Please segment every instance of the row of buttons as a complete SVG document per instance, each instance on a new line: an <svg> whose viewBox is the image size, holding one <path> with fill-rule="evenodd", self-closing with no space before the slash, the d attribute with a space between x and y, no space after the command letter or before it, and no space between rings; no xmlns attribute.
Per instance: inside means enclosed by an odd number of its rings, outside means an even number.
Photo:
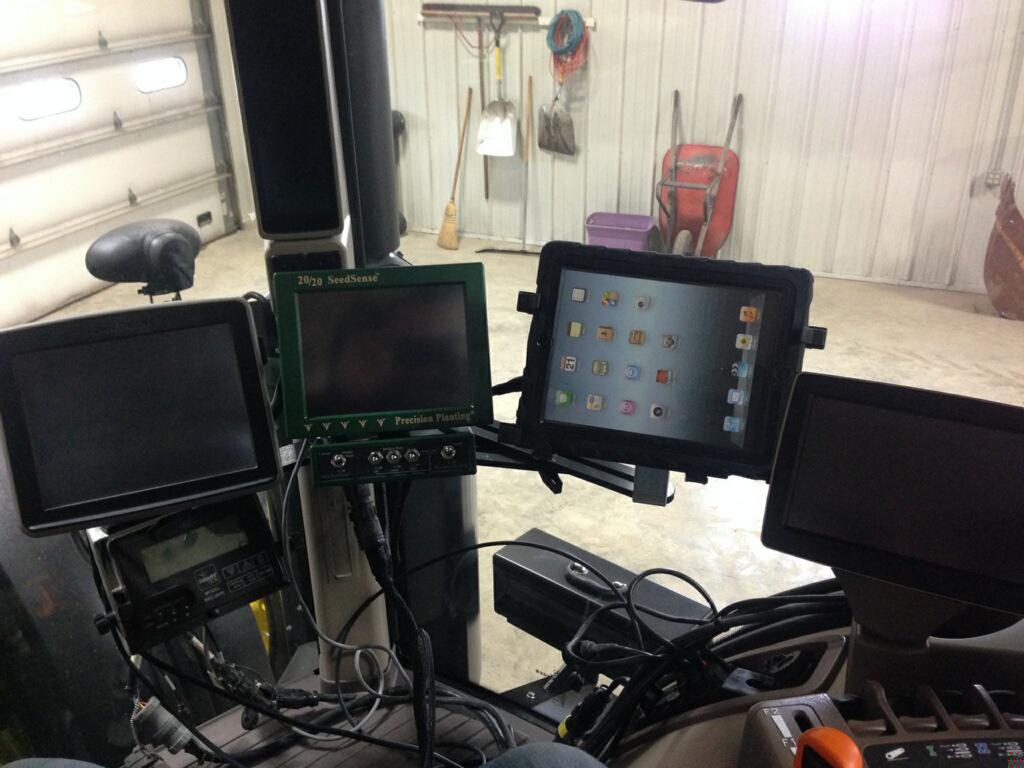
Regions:
<svg viewBox="0 0 1024 768"><path fill-rule="evenodd" d="M228 581L227 587L230 592L236 592L246 587L268 579L272 578L273 574L273 569L269 567L265 567L257 571L251 571Z"/></svg>
<svg viewBox="0 0 1024 768"><path fill-rule="evenodd" d="M375 467L380 466L385 463L392 466L396 466L401 463L403 459L410 464L416 464L422 459L422 454L418 449L410 447L403 452L398 447L384 450L371 450L366 457L367 463ZM331 456L329 462L334 469L344 469L349 461L349 457L342 453L338 453ZM438 451L442 459L449 460L455 458L457 452L454 445L445 445Z"/></svg>
<svg viewBox="0 0 1024 768"><path fill-rule="evenodd" d="M222 571L224 578L229 580L239 575L268 564L269 558L266 552L261 552L255 555L224 567Z"/></svg>

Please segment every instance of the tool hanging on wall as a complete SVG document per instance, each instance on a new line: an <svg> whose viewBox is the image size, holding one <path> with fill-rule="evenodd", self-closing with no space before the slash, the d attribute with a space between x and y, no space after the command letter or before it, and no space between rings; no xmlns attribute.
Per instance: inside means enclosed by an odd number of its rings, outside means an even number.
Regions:
<svg viewBox="0 0 1024 768"><path fill-rule="evenodd" d="M529 190L529 160L532 137L533 79L529 75L527 83L526 107L524 112L525 120L523 183L521 233L521 249L495 248L478 248L475 253L502 253L538 255L536 251L528 250L526 246L527 234L527 221Z"/></svg>
<svg viewBox="0 0 1024 768"><path fill-rule="evenodd" d="M541 10L538 6L510 5L496 5L460 3L422 3L421 14L424 18L437 18L448 19L488 17L496 13L511 21L534 21L540 16Z"/></svg>
<svg viewBox="0 0 1024 768"><path fill-rule="evenodd" d="M455 201L460 172L466 133L472 105L472 88L468 88L467 93L465 112L461 127L457 155L457 159L450 199L445 207L443 222L439 232L437 243L439 247L450 250L457 250L459 246L457 226L457 210Z"/></svg>
<svg viewBox="0 0 1024 768"><path fill-rule="evenodd" d="M496 62L496 99L491 101L484 109L478 131L477 153L501 158L515 155L516 151L518 124L515 106L505 98L502 64L501 32L504 25L504 16L498 11L491 15L491 25L493 30Z"/></svg>
<svg viewBox="0 0 1024 768"><path fill-rule="evenodd" d="M589 41L589 34L584 18L577 10L564 10L553 16L548 29L547 43L551 53L551 70L557 87L552 103L540 107L538 142L539 147L554 152L569 155L575 155L576 144L572 117L562 98L565 83L582 68L586 60Z"/></svg>
<svg viewBox="0 0 1024 768"><path fill-rule="evenodd" d="M479 92L481 116L486 107L486 57L484 53L483 20L478 18L477 21L477 52L479 75ZM483 187L485 200L489 200L489 161L487 155L482 155L483 167Z"/></svg>

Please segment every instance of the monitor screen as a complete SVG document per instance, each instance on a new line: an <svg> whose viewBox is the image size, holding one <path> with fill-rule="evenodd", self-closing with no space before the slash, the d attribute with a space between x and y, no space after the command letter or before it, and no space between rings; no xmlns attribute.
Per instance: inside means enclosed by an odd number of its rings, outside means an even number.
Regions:
<svg viewBox="0 0 1024 768"><path fill-rule="evenodd" d="M249 545L249 537L237 514L222 518L218 518L205 525L198 526L183 533L178 532L164 539L144 547L140 550L141 562L150 581L159 581L194 568L203 563Z"/></svg>
<svg viewBox="0 0 1024 768"><path fill-rule="evenodd" d="M222 324L26 353L14 357L15 383L21 393L42 504L49 509L255 468L256 455L229 326Z"/></svg>
<svg viewBox="0 0 1024 768"><path fill-rule="evenodd" d="M671 282L578 270L563 270L559 291L550 356L544 414L546 421L621 431L718 446L742 448L751 434L758 434L766 414L759 387L762 371L769 371L779 344L777 334L763 332L780 314L780 292L755 288Z"/></svg>
<svg viewBox="0 0 1024 768"><path fill-rule="evenodd" d="M297 298L307 414L316 416L455 407L471 402L465 292L462 283L350 290L341 296L330 292L300 294Z"/></svg>
<svg viewBox="0 0 1024 768"><path fill-rule="evenodd" d="M489 423L492 418L489 352L483 269L481 263L279 273L274 277L274 297L279 333L286 433L293 438L324 437L345 439L388 433Z"/></svg>
<svg viewBox="0 0 1024 768"><path fill-rule="evenodd" d="M766 479L790 387L803 362L803 333L808 324L813 278L807 270L601 248L553 241L545 246L539 262L536 293L520 295L520 307L533 314L517 422L521 444L541 454L597 459L686 472L694 480L735 475Z"/></svg>
<svg viewBox="0 0 1024 768"><path fill-rule="evenodd" d="M1024 565L1019 557L1024 476L1024 409L944 394L825 376L802 376L796 385L773 476L763 532L764 544L808 559L923 590L1009 610L1006 599L1024 585Z"/></svg>
<svg viewBox="0 0 1024 768"><path fill-rule="evenodd" d="M275 451L260 380L248 311L241 301L182 303L19 329L5 334L0 345L0 364L6 388L3 405L5 435L25 528L42 532L106 523L140 509L161 509L166 505L269 483L277 474Z"/></svg>
<svg viewBox="0 0 1024 768"><path fill-rule="evenodd" d="M793 478L783 524L788 527L857 544L871 549L953 568L1011 580L1024 585L1024 562L1017 547L1006 547L1008 533L1020 528L1024 512L1024 433L1010 431L815 396L807 402L803 438L796 460L799 468Z"/></svg>

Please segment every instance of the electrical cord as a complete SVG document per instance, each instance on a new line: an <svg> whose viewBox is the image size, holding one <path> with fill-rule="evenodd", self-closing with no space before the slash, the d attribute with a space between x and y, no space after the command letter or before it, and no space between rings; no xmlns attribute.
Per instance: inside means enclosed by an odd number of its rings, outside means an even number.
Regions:
<svg viewBox="0 0 1024 768"><path fill-rule="evenodd" d="M350 515L359 545L366 558L372 573L380 585L390 605L398 609L397 624L400 642L406 643L412 663L412 690L411 703L424 768L430 768L430 760L436 735L436 693L432 646L429 634L418 625L415 615L397 587L393 578L392 557L387 535L383 530L373 497L373 492L368 484L345 487L350 506Z"/></svg>
<svg viewBox="0 0 1024 768"><path fill-rule="evenodd" d="M711 617L717 616L718 610L714 601L709 592L696 580L682 572L665 568L655 568L643 571L632 579L626 590L625 600L627 611L634 621L660 642L664 647L673 647L674 643L657 632L647 623L640 618L634 599L634 591L639 584L654 575L666 575L681 580L695 589L709 606ZM707 620L697 620L686 617L675 617L659 612L651 613L661 619L678 623L696 624L706 624ZM640 650L644 650L644 646L641 641Z"/></svg>
<svg viewBox="0 0 1024 768"><path fill-rule="evenodd" d="M598 569L575 555L558 548L542 544L512 540L494 540L466 546L445 553L405 570L403 576L408 577L428 568L450 559L483 549L510 546L528 548L555 554L577 563L586 568L613 593L618 591L611 580ZM382 588L366 598L352 614L338 634L337 641L343 643L359 618L378 599L385 594ZM633 626L638 642L643 642L640 626L633 621ZM642 612L646 612L650 609L638 605L637 609Z"/></svg>
<svg viewBox="0 0 1024 768"><path fill-rule="evenodd" d="M348 738L354 741L407 752L420 752L417 745L376 737L359 731L336 728L316 719L308 720L287 716L264 703L217 686L206 680L188 673L162 661L148 653L143 652L137 655L156 669L238 705L246 706L263 715L282 724L302 731L324 733ZM238 768L247 768L245 762L223 750L189 722L187 717L177 704L160 702L176 719L195 741L203 746L208 754L202 756ZM140 682L152 691L156 692L160 688L134 663L118 628L114 627L111 634L115 647L131 671L132 679ZM98 567L94 559L90 559L93 578L107 614L111 610L103 590ZM460 764L435 752L425 757L450 768L463 768ZM275 743L266 754L261 747L256 759L262 759L280 750ZM281 740L281 747L286 746L284 740L296 735L290 731ZM254 751L243 756L252 760ZM332 640L327 638L332 645L339 645Z"/></svg>
<svg viewBox="0 0 1024 768"><path fill-rule="evenodd" d="M395 586L390 576L390 551L372 503L372 495L367 485L351 489L350 503L358 540L379 583L390 593L389 597L402 609L412 633L414 646L411 702L413 706L420 752L425 768L430 767L436 725L433 662L429 636L416 625L414 616ZM383 652L404 677L405 672L391 648L375 645L353 646L330 638L319 626L308 603L296 584L290 546L290 509L297 485L297 477L309 445L308 439L302 441L282 499L280 529L286 574L296 587L296 593L303 615L319 637L335 651L335 671L340 671L341 654L352 653L370 659L377 669L378 687L376 691L363 679L361 666L357 663L357 679L367 693L376 697L378 704L386 699L383 695L385 673L372 651ZM358 731L368 720L372 713L357 724L347 710L340 684L340 674L335 674L339 707L343 710L353 731Z"/></svg>
<svg viewBox="0 0 1024 768"><path fill-rule="evenodd" d="M283 408L282 385L282 380L279 379L274 388L270 401L270 405L272 417L276 420L281 414Z"/></svg>
<svg viewBox="0 0 1024 768"><path fill-rule="evenodd" d="M705 659L724 670L729 667L708 647L716 637L737 628L749 630L813 614L834 613L846 603L842 595L790 594L740 601L718 611L709 593L693 578L671 569L651 569L636 576L625 591L625 599L603 605L584 622L566 648L567 661L578 666L595 665L632 667L628 681L622 685L622 693L584 739L586 749L600 758L612 753L637 717L639 702L661 686L661 681L669 677L674 685L679 676L673 672L680 663L694 665ZM293 736L322 739L324 734L422 754L424 767L432 765L432 757L447 765L458 765L435 752L432 732L419 746L373 737L360 731L382 701L395 697L407 702L409 694L385 693L385 670L373 651L381 651L404 674L392 650L381 646L357 646L344 643L350 629L369 605L383 594L396 605L407 635L412 634L415 665L411 689L413 704L421 703L417 720L418 737L428 730L435 705L468 710L489 729L500 749L515 743L499 712L442 690L440 697L434 686L429 637L420 629L410 608L394 584L386 538L381 530L368 488L354 493L350 500L365 520L377 525L364 527L359 538L383 587L355 611L335 640L326 636L316 623L306 599L296 590L304 614L322 640L340 652L355 654L358 681L372 700L370 713L350 731L288 717L262 703L223 689L144 654L150 665L294 728ZM635 604L634 593L639 582L654 575L670 575L694 587L709 604L711 614L705 620L673 616ZM625 607L636 630L638 647L584 642L584 635L602 613ZM620 593L604 575L569 553L544 545L513 541L494 541L461 548L406 570L405 577L447 559L492 546L523 546L557 554L585 566L616 595ZM282 502L281 534L288 576L295 583L289 544L289 504L294 495L298 472L309 444L303 441ZM674 622L691 624L694 628L680 638L669 639L652 630L640 613ZM209 751L212 757L234 765L242 765L238 758L223 752L189 726L185 726ZM373 686L363 677L362 661L367 658L376 673L377 685ZM656 653L645 650L643 629L660 643L663 650ZM345 696L339 691L337 702L352 723ZM131 668L135 667L115 632L118 648ZM153 683L137 669L138 678L155 691ZM399 514L408 493L407 487L396 509ZM336 653L336 668L342 653Z"/></svg>
<svg viewBox="0 0 1024 768"><path fill-rule="evenodd" d="M569 9L558 12L551 20L547 34L547 45L551 53L551 70L557 82L561 85L578 71L585 63L588 51L589 33L584 18L578 11Z"/></svg>
<svg viewBox="0 0 1024 768"><path fill-rule="evenodd" d="M430 767L436 728L433 656L429 635L417 625L415 617L391 578L391 555L387 539L380 525L369 486L345 487L351 508L350 514L359 544L375 577L390 600L400 608L413 652L412 703L419 747L424 768ZM297 477L309 445L309 439L302 441L282 499L280 529L286 575L295 584L290 545L290 509L297 485ZM374 645L352 646L331 638L322 631L301 591L296 587L296 593L303 615L320 638L335 651L336 661L340 659L340 653L358 653L362 651L381 651L401 669L392 649ZM361 673L357 676L369 694L377 693L363 681ZM358 725L346 710L346 716L354 730L358 730ZM339 689L339 706L345 711L344 699ZM382 686L385 675L381 669L378 676Z"/></svg>
<svg viewBox="0 0 1024 768"><path fill-rule="evenodd" d="M177 718L182 725L197 742L201 744L219 761L238 768L247 768L244 764L233 756L225 752L208 738L201 731L190 724L176 705L168 702L161 702L166 709ZM117 629L111 632L116 648L128 666L135 669L134 675L153 692L160 690L147 675L138 667L134 664ZM208 685L206 681L196 678L196 683L204 687ZM153 665L151 658L144 654L143 657Z"/></svg>
<svg viewBox="0 0 1024 768"><path fill-rule="evenodd" d="M688 703L681 686L679 671L681 663L699 674L707 673L702 660L718 658L709 655L706 649L712 638L738 627L763 627L800 616L836 611L835 600L802 602L782 606L777 599L784 596L768 598L738 602L721 610L713 622L694 629L672 643L672 650L640 665L623 688L621 693L588 733L579 741L579 746L600 760L606 760L615 753L617 746L632 726L638 731L685 709ZM667 697L673 699L658 713L657 702ZM644 710L651 713L645 717L639 714L643 702ZM667 679L669 687L662 691L662 683ZM774 606L761 610L762 605Z"/></svg>
<svg viewBox="0 0 1024 768"><path fill-rule="evenodd" d="M342 653L353 653L362 650L381 652L389 658L389 665L393 663L401 667L393 651L389 648L377 645L349 645L331 638L320 627L308 602L302 593L295 578L290 543L290 508L297 484L297 477L309 445L309 440L303 440L297 453L296 460L289 477L282 500L279 527L279 535L281 540L283 553L283 564L286 576L293 585L302 615L309 625L323 642L330 647ZM366 693L375 694L374 689L368 688Z"/></svg>
<svg viewBox="0 0 1024 768"><path fill-rule="evenodd" d="M321 733L344 736L356 741L412 753L419 753L418 745L386 739L369 734L320 724L285 715L261 702L253 701L230 690L220 689L193 675L163 662L147 653L141 653L141 657L158 669L234 703L249 707L267 717L283 724ZM452 768L462 768L459 764L435 752L433 756L434 760Z"/></svg>

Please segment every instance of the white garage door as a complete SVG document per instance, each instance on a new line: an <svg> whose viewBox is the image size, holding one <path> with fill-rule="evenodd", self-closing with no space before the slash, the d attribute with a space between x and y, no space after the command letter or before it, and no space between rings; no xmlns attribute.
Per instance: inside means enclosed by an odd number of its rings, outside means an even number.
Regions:
<svg viewBox="0 0 1024 768"><path fill-rule="evenodd" d="M207 241L237 229L238 216L205 0L0 0L0 328L31 320L103 286L84 270L84 253L92 241L114 227L144 218L171 217L192 224Z"/></svg>

